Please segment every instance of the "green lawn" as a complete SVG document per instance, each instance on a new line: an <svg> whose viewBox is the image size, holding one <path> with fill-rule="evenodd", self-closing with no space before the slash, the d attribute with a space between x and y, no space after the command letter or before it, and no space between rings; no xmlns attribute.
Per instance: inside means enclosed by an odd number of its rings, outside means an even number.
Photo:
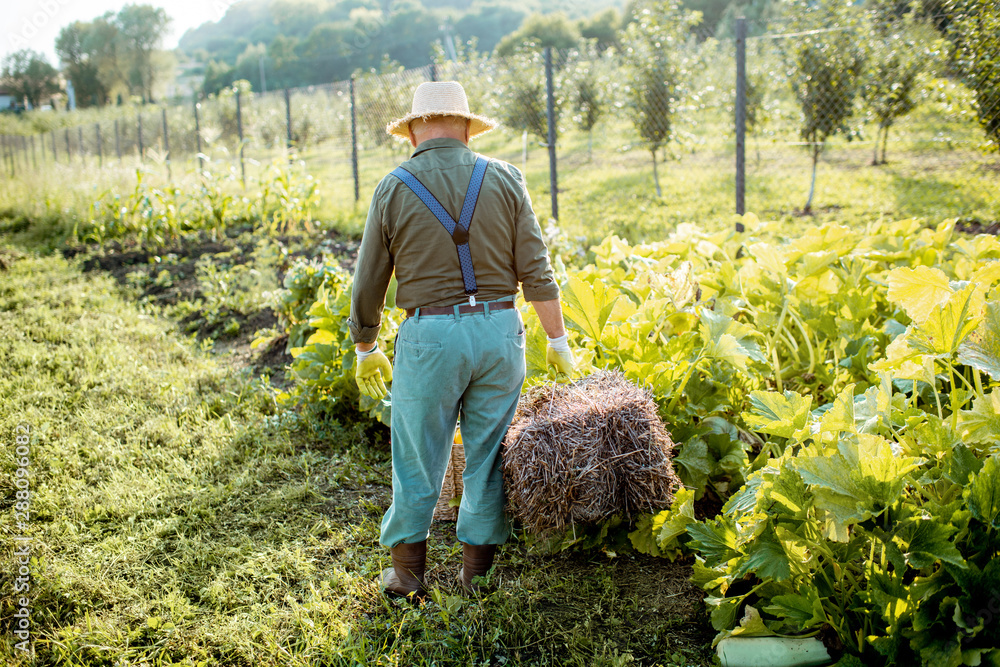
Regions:
<svg viewBox="0 0 1000 667"><path fill-rule="evenodd" d="M391 497L385 428L334 423L277 409L261 363L182 334L145 302L127 299L117 283L102 271L81 272L81 262L10 244L30 237L35 221L14 227L5 221L7 242L0 241L0 346L0 424L4 546L0 553L0 664L28 664L15 649L14 536L22 534L13 517L16 425L31 424L30 460L31 636L39 665L198 664L214 665L497 664L578 665L709 665L711 630L688 564L603 552L544 557L513 541L503 550L493 581L497 590L477 601L457 597L454 583L461 553L451 524L434 525L429 565L435 600L418 609L382 598L374 580L389 563L388 552L377 544L379 520Z"/></svg>

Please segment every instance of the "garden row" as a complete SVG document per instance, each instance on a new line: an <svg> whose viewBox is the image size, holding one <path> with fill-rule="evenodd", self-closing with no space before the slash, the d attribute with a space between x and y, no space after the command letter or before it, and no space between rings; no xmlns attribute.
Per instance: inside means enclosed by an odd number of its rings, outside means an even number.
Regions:
<svg viewBox="0 0 1000 667"><path fill-rule="evenodd" d="M959 234L950 220L930 229L917 220L877 223L856 230L829 223L788 239L778 226L745 216L746 232L709 233L685 224L662 242L632 246L613 236L591 250L586 267L566 268L564 238L551 238L564 309L583 373L610 367L651 388L678 449L673 460L684 486L669 509L637 517L623 517L547 542L548 549L601 545L612 550L626 545L670 559L694 553L696 580L708 591L712 620L720 635L818 634L855 664L971 665L1000 658L1000 636L993 619L1000 582L996 529L1000 527L1000 293L1000 244L994 236ZM353 381L354 352L347 330L351 276L338 265L314 260L291 267L277 302L298 383L279 398L385 419L387 407L360 398ZM544 334L532 311L525 306L529 385L545 380ZM400 315L390 294L380 342L390 354Z"/></svg>

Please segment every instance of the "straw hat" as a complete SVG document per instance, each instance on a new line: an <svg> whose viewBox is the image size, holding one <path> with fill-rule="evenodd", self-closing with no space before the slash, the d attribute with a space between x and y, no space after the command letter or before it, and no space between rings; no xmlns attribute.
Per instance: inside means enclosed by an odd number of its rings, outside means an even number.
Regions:
<svg viewBox="0 0 1000 667"><path fill-rule="evenodd" d="M426 119L437 116L456 116L471 120L470 131L470 139L496 128L499 122L487 117L470 113L467 96L461 84L455 81L423 82L415 89L410 114L389 123L385 129L390 135L409 141L409 123L418 118Z"/></svg>

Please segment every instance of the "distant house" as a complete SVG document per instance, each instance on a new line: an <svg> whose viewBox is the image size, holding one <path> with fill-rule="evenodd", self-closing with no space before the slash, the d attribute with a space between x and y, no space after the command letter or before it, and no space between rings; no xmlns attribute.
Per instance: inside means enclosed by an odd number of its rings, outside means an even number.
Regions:
<svg viewBox="0 0 1000 667"><path fill-rule="evenodd" d="M0 87L0 110L9 110L15 103L15 97L10 91L3 87Z"/></svg>

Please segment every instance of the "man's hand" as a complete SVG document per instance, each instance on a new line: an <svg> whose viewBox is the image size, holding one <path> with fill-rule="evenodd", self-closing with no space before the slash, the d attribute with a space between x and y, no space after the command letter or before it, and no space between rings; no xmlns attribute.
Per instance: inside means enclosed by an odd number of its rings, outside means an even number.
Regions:
<svg viewBox="0 0 1000 667"><path fill-rule="evenodd" d="M557 376L561 374L569 378L572 374L575 368L575 361L573 353L568 344L568 336L564 335L557 338L547 338L546 361L548 366L553 366Z"/></svg>
<svg viewBox="0 0 1000 667"><path fill-rule="evenodd" d="M392 368L388 358L376 347L368 353L358 351L358 361L356 371L356 380L361 393L377 400L383 399L387 393L386 382L392 382Z"/></svg>

